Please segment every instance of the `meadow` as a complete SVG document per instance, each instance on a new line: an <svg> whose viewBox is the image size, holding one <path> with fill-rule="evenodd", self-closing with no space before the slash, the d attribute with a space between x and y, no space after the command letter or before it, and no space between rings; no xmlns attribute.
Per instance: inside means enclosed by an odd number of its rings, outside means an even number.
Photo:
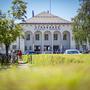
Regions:
<svg viewBox="0 0 90 90"><path fill-rule="evenodd" d="M23 56L23 60L26 61L28 60L30 62L27 65L27 67L23 68L23 65L21 68L18 64L18 66L13 66L10 68L6 70L0 70L0 90L90 90L90 55L69 55L51 54L37 54L39 55L35 55L29 56L30 55Z"/></svg>
<svg viewBox="0 0 90 90"><path fill-rule="evenodd" d="M24 54L23 59L25 62L30 61L28 62L32 61L32 64L36 65L40 65L38 66L43 65L44 67L44 65L48 66L46 65L54 65L63 64L76 63L90 63L90 54L85 54L75 55L71 55L65 54L67 55L63 54L38 54L34 55L25 55Z"/></svg>

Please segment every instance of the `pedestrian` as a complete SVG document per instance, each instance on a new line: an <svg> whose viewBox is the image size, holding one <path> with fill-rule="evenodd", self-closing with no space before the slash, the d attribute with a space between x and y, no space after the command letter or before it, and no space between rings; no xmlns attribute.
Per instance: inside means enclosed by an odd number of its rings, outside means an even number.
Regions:
<svg viewBox="0 0 90 90"><path fill-rule="evenodd" d="M14 57L14 50L11 50L10 54L11 56L11 63L13 63Z"/></svg>
<svg viewBox="0 0 90 90"><path fill-rule="evenodd" d="M20 49L18 52L18 60L20 60L21 62L22 58L22 51Z"/></svg>

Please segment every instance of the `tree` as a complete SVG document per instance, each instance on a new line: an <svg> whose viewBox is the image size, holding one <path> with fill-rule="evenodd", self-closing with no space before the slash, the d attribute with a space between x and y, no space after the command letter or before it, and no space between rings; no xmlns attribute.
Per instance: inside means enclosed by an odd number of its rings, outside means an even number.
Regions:
<svg viewBox="0 0 90 90"><path fill-rule="evenodd" d="M87 40L90 44L90 0L80 0L81 6L79 10L78 8L78 12L77 16L75 16L72 20L73 24L72 22L73 28L73 32L75 40L77 44L82 45L82 44L87 42Z"/></svg>
<svg viewBox="0 0 90 90"><path fill-rule="evenodd" d="M13 20L6 17L6 16L1 18L0 19L0 43L3 43L5 45L6 51L7 61L8 63L8 51L10 44L16 40L18 36L22 35L21 34L21 31L22 29L20 25L21 24L15 24Z"/></svg>
<svg viewBox="0 0 90 90"><path fill-rule="evenodd" d="M6 51L6 55L8 58L8 51L10 44L16 40L18 36L19 37L21 34L22 29L21 25L15 22L16 18L18 20L25 20L23 19L27 16L25 16L26 10L26 3L22 1L24 0L13 0L12 2L12 6L13 5L11 10L7 12L9 13L5 14L3 14L0 10L0 43L3 43L5 45ZM8 59L7 57L7 61L8 63Z"/></svg>
<svg viewBox="0 0 90 90"><path fill-rule="evenodd" d="M25 16L26 12L26 7L27 9L26 5L27 3L22 0L14 0L12 1L12 5L11 10L12 8L11 12L13 16L15 19L18 19L21 20L19 19L24 20L26 18L26 14Z"/></svg>

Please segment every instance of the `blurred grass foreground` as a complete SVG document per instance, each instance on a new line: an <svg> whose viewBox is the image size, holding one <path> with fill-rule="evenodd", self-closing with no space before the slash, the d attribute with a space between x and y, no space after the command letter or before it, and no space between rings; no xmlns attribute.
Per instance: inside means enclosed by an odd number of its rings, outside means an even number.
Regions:
<svg viewBox="0 0 90 90"><path fill-rule="evenodd" d="M32 58L32 63L25 64L26 66L25 68L23 63L23 65L18 65L18 67L13 66L13 67L6 70L0 70L0 90L90 90L90 55L63 55L55 54L57 55L49 54L37 55L27 56L23 56L23 58L25 61Z"/></svg>

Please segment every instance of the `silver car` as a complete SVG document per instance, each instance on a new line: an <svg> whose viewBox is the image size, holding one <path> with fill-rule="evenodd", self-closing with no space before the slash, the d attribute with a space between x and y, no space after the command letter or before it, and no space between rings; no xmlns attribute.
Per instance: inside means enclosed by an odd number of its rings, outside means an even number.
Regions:
<svg viewBox="0 0 90 90"><path fill-rule="evenodd" d="M66 50L65 50L64 54L82 54L78 51L80 50L74 49L68 49Z"/></svg>

